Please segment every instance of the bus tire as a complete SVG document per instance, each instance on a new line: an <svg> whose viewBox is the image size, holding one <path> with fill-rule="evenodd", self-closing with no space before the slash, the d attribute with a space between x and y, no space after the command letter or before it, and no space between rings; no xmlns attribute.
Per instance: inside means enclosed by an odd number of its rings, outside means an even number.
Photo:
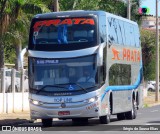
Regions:
<svg viewBox="0 0 160 134"><path fill-rule="evenodd" d="M125 118L125 113L118 113L117 115L117 119L120 120L125 120L126 116Z"/></svg>
<svg viewBox="0 0 160 134"><path fill-rule="evenodd" d="M130 119L131 120L136 118L137 114L137 104L135 100L133 100L132 106L132 110L130 111L125 113L126 119Z"/></svg>
<svg viewBox="0 0 160 134"><path fill-rule="evenodd" d="M109 115L101 116L99 119L101 124L109 124L110 122L110 113Z"/></svg>
<svg viewBox="0 0 160 134"><path fill-rule="evenodd" d="M42 119L42 126L45 127L51 127L52 125L52 119Z"/></svg>

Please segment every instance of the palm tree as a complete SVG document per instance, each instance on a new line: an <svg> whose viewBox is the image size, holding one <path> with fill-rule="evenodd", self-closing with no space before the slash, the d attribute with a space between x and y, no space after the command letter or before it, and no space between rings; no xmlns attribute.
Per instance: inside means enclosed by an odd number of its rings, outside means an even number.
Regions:
<svg viewBox="0 0 160 134"><path fill-rule="evenodd" d="M24 39L28 39L28 34L29 24L30 22L27 17L26 14L22 14L24 15L18 17L15 22L16 23L14 23L9 26L9 30L7 31L5 35L6 37L7 43L9 43L4 45L9 45L13 47L14 48L16 49L13 51L17 52L14 54L16 54L15 61L15 69L19 70L18 69L19 65L17 64L19 64L18 59L18 57L21 51L22 47L25 47L23 46L27 44L24 44Z"/></svg>
<svg viewBox="0 0 160 134"><path fill-rule="evenodd" d="M18 19L25 13L27 13L29 15L43 12L44 11L49 11L45 5L41 0L1 0L0 3L0 68L3 68L4 66L4 44L3 37L7 32L9 29L7 28L11 27L11 25L15 24ZM19 36L17 39L19 39L19 40L16 44L18 43L19 44L18 46L20 46L21 43ZM29 18L24 18L24 20L28 19ZM19 49L18 47L16 48Z"/></svg>

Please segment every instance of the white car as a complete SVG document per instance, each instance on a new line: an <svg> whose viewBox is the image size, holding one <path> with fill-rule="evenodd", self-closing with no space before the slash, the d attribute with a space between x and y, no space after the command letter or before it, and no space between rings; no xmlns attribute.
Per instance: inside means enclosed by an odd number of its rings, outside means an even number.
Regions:
<svg viewBox="0 0 160 134"><path fill-rule="evenodd" d="M147 90L150 91L155 91L156 90L155 86L156 88L156 81L148 81L147 86ZM159 86L159 91L160 89L160 84Z"/></svg>
<svg viewBox="0 0 160 134"><path fill-rule="evenodd" d="M148 81L147 86L147 90L150 91L155 91L155 86L156 82L154 81Z"/></svg>

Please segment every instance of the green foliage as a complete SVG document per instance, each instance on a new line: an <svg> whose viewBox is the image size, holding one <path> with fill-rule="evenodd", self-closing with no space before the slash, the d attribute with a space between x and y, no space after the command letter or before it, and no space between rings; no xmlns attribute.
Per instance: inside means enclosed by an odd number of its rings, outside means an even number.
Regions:
<svg viewBox="0 0 160 134"><path fill-rule="evenodd" d="M61 11L72 10L103 10L107 12L115 14L121 16L125 18L127 17L127 2L123 0L59 0L60 5L60 9ZM141 18L141 17L138 13L138 9L140 5L141 1L142 0L132 0L131 13L132 18L131 19L135 21L140 22Z"/></svg>
<svg viewBox="0 0 160 134"><path fill-rule="evenodd" d="M155 57L156 53L154 52L156 52L155 48L156 50L155 45L156 43L155 32L147 30L142 29L141 32L141 39L142 51L143 67L144 79L147 80L154 80L155 78L155 64L156 66L155 62L156 64Z"/></svg>
<svg viewBox="0 0 160 134"><path fill-rule="evenodd" d="M15 50L15 49L11 43L13 40L13 38L7 34L6 33L3 37L3 44L5 44L4 47L5 59L5 63L9 63L14 64L15 62L16 57Z"/></svg>
<svg viewBox="0 0 160 134"><path fill-rule="evenodd" d="M126 18L127 14L127 4L126 3L122 1L112 0L100 0L99 4L99 8L102 10L115 14Z"/></svg>
<svg viewBox="0 0 160 134"><path fill-rule="evenodd" d="M47 5L42 2L42 0L1 0L0 3L0 34L1 32L0 36L1 40L0 43L0 48L1 50L4 49L4 51L0 51L3 53L0 53L0 62L3 64L0 64L0 67L2 67L4 63L4 55L5 57L5 62L14 63L18 58L16 57L20 54L18 53L21 47L27 44L26 41L27 40L28 40L29 31L29 27L31 19L35 14L45 12L49 12L49 8L48 10Z"/></svg>
<svg viewBox="0 0 160 134"><path fill-rule="evenodd" d="M71 1L65 0L61 0L59 1L60 5L60 10L64 11L65 10L95 10L99 9L98 6L100 0L69 0Z"/></svg>
<svg viewBox="0 0 160 134"><path fill-rule="evenodd" d="M144 108L148 108L149 106L149 105L145 103L143 106Z"/></svg>
<svg viewBox="0 0 160 134"><path fill-rule="evenodd" d="M141 2L141 0L132 0L131 13L131 20L136 21L140 24L141 22L141 17L143 16L139 15L138 10L140 6Z"/></svg>
<svg viewBox="0 0 160 134"><path fill-rule="evenodd" d="M0 26L0 32L3 33L3 37L1 36L0 42L0 46L2 42L4 46L5 56L5 62L11 63L15 63L16 56L16 52L15 49L17 44L21 43L23 47L27 45L28 43L28 37L30 22L32 18L35 14L45 12L49 12L53 10L53 0L1 0L0 3L0 24L4 24ZM121 16L126 18L127 14L127 4L125 0L59 0L60 11L73 10L102 10ZM155 33L150 31L142 30L141 33L141 38L143 54L144 74L145 79L150 80L155 78L155 71L151 71L155 69ZM138 10L141 0L132 0L131 13L131 19L138 22L141 20L141 16L138 14ZM5 23L3 19L2 18L6 19ZM8 17L10 18L6 20L7 16Z"/></svg>

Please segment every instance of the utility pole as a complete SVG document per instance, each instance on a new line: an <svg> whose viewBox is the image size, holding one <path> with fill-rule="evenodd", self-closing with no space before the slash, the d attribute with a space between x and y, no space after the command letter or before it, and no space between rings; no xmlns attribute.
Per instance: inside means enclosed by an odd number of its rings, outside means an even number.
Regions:
<svg viewBox="0 0 160 134"><path fill-rule="evenodd" d="M159 23L158 10L158 0L156 0L156 89L155 100L156 102L159 101L159 31L158 27Z"/></svg>
<svg viewBox="0 0 160 134"><path fill-rule="evenodd" d="M127 17L130 21L131 17L131 0L128 0L127 7Z"/></svg>
<svg viewBox="0 0 160 134"><path fill-rule="evenodd" d="M59 4L58 0L54 0L54 12L59 12Z"/></svg>

